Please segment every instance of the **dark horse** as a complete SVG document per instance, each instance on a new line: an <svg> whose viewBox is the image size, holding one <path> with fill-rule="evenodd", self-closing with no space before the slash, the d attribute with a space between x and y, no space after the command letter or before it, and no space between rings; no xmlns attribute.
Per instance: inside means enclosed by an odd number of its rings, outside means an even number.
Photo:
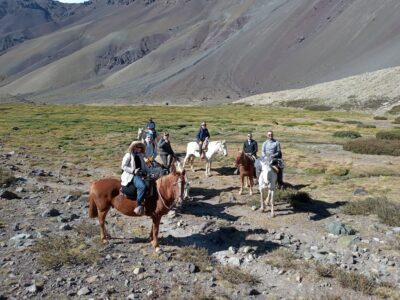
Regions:
<svg viewBox="0 0 400 300"><path fill-rule="evenodd" d="M244 181L245 177L247 177L249 182L246 181L246 187L248 182L249 184L249 194L251 195L253 194L252 189L254 185L254 170L255 172L254 162L251 156L248 155L242 151L238 151L238 153L235 160L236 164L239 168L240 177L241 181L241 185L239 193L240 196L243 192Z"/></svg>
<svg viewBox="0 0 400 300"><path fill-rule="evenodd" d="M164 215L175 205L179 205L183 200L185 184L185 172L179 162L171 163L170 174L163 176L156 180L155 191L152 196L145 199L144 207L146 215L151 217L153 222L150 234L150 239L151 243L155 248L159 248L158 237L159 228L161 217ZM105 227L105 219L108 212L111 207L116 209L123 214L129 216L138 216L133 212L138 202L127 199L124 195L120 194L121 182L117 179L110 179L103 179L93 182L90 189L89 200L89 217L93 218L98 217L100 226L100 235L103 242L107 242L110 237L107 233Z"/></svg>

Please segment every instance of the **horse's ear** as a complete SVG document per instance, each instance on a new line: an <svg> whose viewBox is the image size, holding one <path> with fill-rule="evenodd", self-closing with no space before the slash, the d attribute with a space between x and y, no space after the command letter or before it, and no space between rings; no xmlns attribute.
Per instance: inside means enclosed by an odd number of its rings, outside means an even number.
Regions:
<svg viewBox="0 0 400 300"><path fill-rule="evenodd" d="M222 140L222 142L220 143L225 144L226 142L226 140Z"/></svg>

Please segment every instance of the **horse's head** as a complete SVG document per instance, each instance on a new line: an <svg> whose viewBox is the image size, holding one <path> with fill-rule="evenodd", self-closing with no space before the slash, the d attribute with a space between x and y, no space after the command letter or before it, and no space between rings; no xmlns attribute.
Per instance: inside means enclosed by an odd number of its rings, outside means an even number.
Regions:
<svg viewBox="0 0 400 300"><path fill-rule="evenodd" d="M141 140L143 136L144 129L142 128L138 128L137 136L137 140Z"/></svg>
<svg viewBox="0 0 400 300"><path fill-rule="evenodd" d="M186 183L186 175L185 170L181 164L179 160L174 160L171 165L170 170L170 172L169 176L171 176L173 181L173 191L176 204L176 206L181 206L182 203L185 197Z"/></svg>
<svg viewBox="0 0 400 300"><path fill-rule="evenodd" d="M235 161L236 165L239 165L243 163L243 153L242 151L238 151L237 155L236 156Z"/></svg>
<svg viewBox="0 0 400 300"><path fill-rule="evenodd" d="M222 153L225 156L227 156L228 152L227 151L226 141L224 140L220 142L220 145L218 151Z"/></svg>

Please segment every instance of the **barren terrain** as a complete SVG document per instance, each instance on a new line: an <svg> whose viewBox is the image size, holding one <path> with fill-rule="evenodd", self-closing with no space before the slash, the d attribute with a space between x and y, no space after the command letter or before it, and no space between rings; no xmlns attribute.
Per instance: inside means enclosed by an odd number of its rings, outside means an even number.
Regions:
<svg viewBox="0 0 400 300"><path fill-rule="evenodd" d="M371 115L330 112L340 123L325 120L327 112L311 112L288 109L275 110L242 106L231 106L207 108L149 107L123 107L117 112L108 107L61 107L25 105L2 105L1 160L2 180L12 173L14 179L2 184L0 206L1 298L19 299L26 298L163 299L377 299L383 297L399 299L400 278L399 267L399 225L385 225L386 221L373 214L364 216L344 214L346 204L369 198L378 199L383 196L390 202L399 204L399 157L356 154L342 150L341 139L331 138L338 125L349 129L356 125L342 122L350 119L376 126L376 128L357 128L365 137L394 126L390 120L374 120ZM137 119L131 126L133 111L146 115L152 113L159 127L170 129L175 150L183 156L186 142L191 140L198 121L208 116L212 139L227 139L228 157L217 157L212 167L212 177L204 177L204 165L197 160L195 173L187 169L191 186L189 199L182 206L163 218L160 232L162 252L156 253L147 241L151 222L146 217L128 218L112 210L107 220L107 227L114 239L107 245L100 244L97 220L88 219L87 196L90 182L100 178L119 175L119 161L135 130L146 119ZM261 147L265 131L272 119L266 115L274 116L273 128L284 149L286 190L278 191L275 219L259 211L259 194L238 196L239 177L234 175L233 159L247 131L252 130ZM351 228L356 234L350 235L333 234L332 224ZM239 113L246 113L253 116L248 123L233 117ZM176 119L191 118L186 127ZM8 198L5 191L16 193ZM79 123L79 115L86 119Z"/></svg>

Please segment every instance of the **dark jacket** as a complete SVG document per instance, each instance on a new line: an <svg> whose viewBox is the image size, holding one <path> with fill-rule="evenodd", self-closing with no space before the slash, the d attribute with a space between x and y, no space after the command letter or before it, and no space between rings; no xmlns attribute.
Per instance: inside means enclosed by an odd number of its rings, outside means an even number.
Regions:
<svg viewBox="0 0 400 300"><path fill-rule="evenodd" d="M170 142L167 143L164 139L165 138L161 138L158 143L158 154L161 155L174 155L174 153L171 146Z"/></svg>
<svg viewBox="0 0 400 300"><path fill-rule="evenodd" d="M207 128L200 127L198 131L196 136L198 144L200 141L205 142L203 141L207 138L206 137L210 138L210 135Z"/></svg>
<svg viewBox="0 0 400 300"><path fill-rule="evenodd" d="M245 141L243 145L243 151L248 154L250 154L254 156L256 156L258 149L258 145L256 141L252 139L249 144L248 140Z"/></svg>

